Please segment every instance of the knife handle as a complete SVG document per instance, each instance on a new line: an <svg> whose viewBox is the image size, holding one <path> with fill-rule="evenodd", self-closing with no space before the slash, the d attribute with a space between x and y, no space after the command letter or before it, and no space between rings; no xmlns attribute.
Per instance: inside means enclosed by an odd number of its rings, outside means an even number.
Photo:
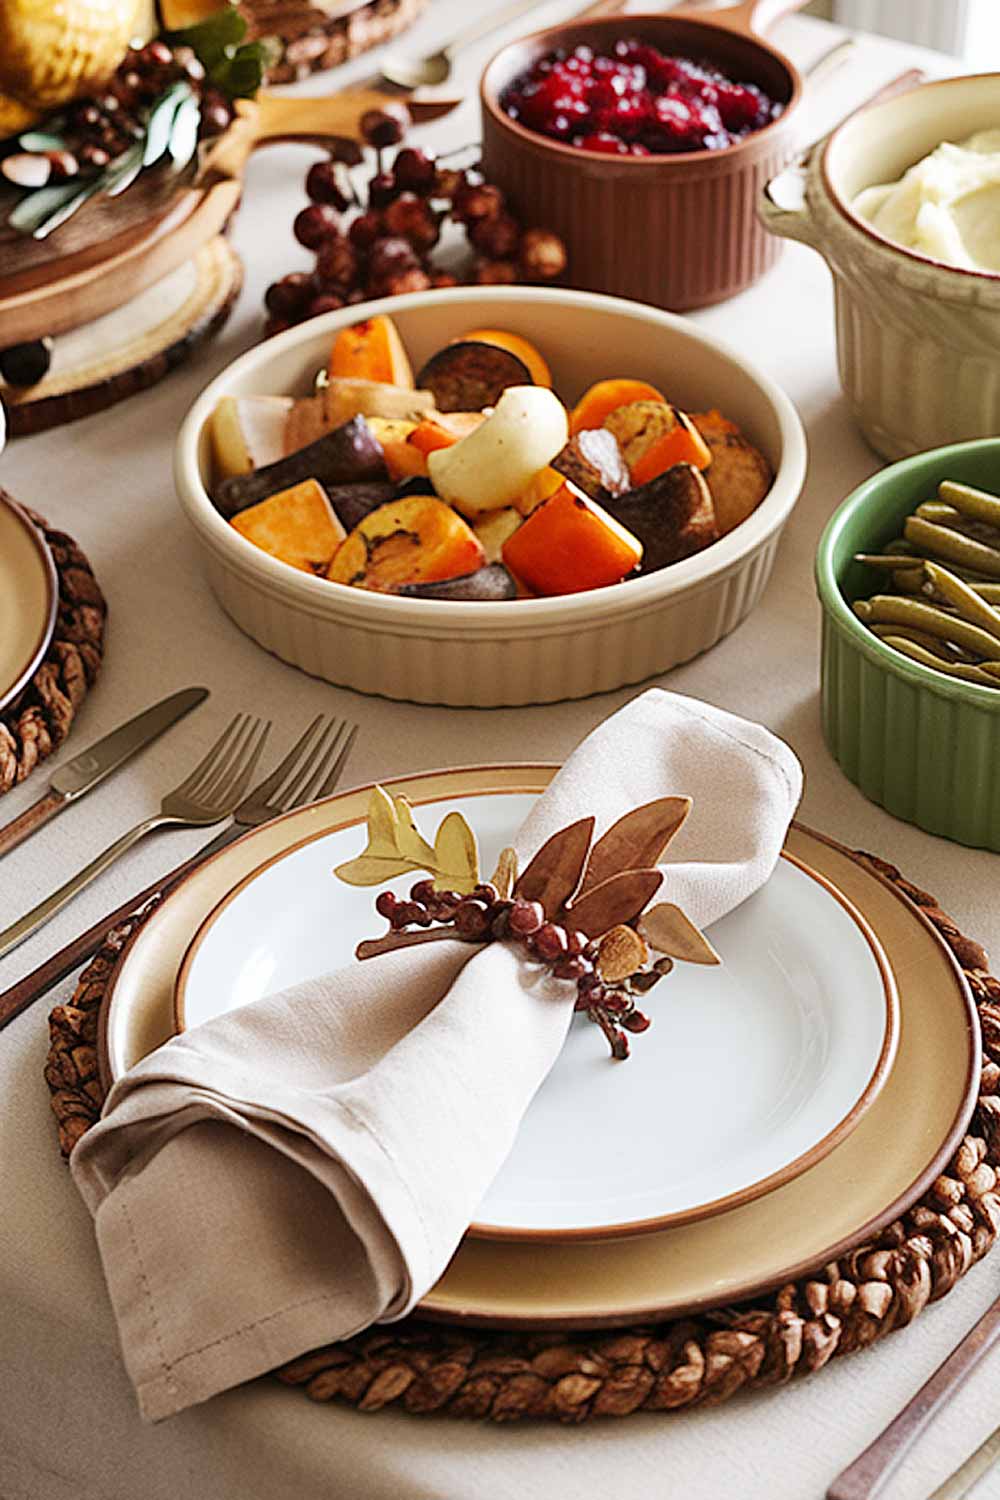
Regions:
<svg viewBox="0 0 1000 1500"><path fill-rule="evenodd" d="M154 898L166 894L205 859L208 853L243 830L237 828L226 832L190 858L102 917L89 928L22 979L0 994L0 1031L25 1009L98 952L112 928L119 926L136 914Z"/></svg>
<svg viewBox="0 0 1000 1500"><path fill-rule="evenodd" d="M45 823L63 806L66 799L57 793L48 792L22 814L0 829L0 858L10 852Z"/></svg>

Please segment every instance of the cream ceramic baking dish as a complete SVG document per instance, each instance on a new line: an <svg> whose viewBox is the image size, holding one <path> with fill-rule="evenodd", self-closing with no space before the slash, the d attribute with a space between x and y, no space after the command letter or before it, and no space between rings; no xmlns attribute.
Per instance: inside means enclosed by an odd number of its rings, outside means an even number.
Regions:
<svg viewBox="0 0 1000 1500"><path fill-rule="evenodd" d="M770 182L758 206L765 224L773 233L802 241L817 249L829 263L834 280L839 370L842 385L862 432L878 452L891 460L960 440L995 435L1000 429L1000 273L954 268L886 240L852 212L851 203L864 188L894 181L944 141L958 142L1000 122L1000 73L933 81L863 108L838 127L806 160Z"/></svg>
<svg viewBox="0 0 1000 1500"><path fill-rule="evenodd" d="M456 706L522 705L582 697L651 677L710 648L753 609L768 579L781 531L802 489L806 460L805 436L795 409L780 389L732 350L674 315L605 296L560 290L515 287L453 289L409 295L353 307L309 321L244 354L207 387L183 423L175 451L175 476L180 502L204 549L209 581L222 606L245 632L283 660L338 685L398 699ZM463 603L407 599L343 586L295 570L245 541L214 509L205 486L211 470L206 420L221 396L272 393L307 394L339 328L382 310L391 312L416 368L438 347L472 327L499 327L522 333L538 344L552 366L555 388L570 403L594 380L618 373L652 381L690 410L719 406L768 455L777 476L769 495L747 521L703 553L636 581L574 595L497 603Z"/></svg>

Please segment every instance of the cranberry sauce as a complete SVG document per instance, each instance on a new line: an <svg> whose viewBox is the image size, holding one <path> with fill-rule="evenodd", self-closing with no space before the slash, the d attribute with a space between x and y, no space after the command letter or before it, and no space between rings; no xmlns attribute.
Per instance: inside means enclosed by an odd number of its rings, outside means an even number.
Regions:
<svg viewBox="0 0 1000 1500"><path fill-rule="evenodd" d="M734 81L707 63L665 53L637 39L616 41L611 55L596 54L588 45L578 45L572 52L552 51L513 81L502 94L501 105L508 116L530 130L579 148L614 155L641 156L725 148L776 119L783 108L754 84Z"/></svg>

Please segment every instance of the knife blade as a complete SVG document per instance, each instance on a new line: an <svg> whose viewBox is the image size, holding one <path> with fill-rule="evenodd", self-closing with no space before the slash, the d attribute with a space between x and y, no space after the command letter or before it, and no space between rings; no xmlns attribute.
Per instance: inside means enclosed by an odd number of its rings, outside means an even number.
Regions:
<svg viewBox="0 0 1000 1500"><path fill-rule="evenodd" d="M52 776L46 792L21 815L0 830L0 857L12 850L69 804L97 786L141 749L147 746L209 696L209 690L203 687L195 687L176 692L136 716L69 761Z"/></svg>

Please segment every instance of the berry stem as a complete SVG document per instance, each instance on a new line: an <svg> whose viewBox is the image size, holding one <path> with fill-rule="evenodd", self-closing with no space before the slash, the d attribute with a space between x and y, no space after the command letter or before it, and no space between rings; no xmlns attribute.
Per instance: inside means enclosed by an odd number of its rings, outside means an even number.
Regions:
<svg viewBox="0 0 1000 1500"><path fill-rule="evenodd" d="M457 932L453 926L443 927L389 933L380 938L362 941L355 950L356 957L360 960L378 956L384 953L407 947L443 940L459 941L484 946L488 938L467 938Z"/></svg>

